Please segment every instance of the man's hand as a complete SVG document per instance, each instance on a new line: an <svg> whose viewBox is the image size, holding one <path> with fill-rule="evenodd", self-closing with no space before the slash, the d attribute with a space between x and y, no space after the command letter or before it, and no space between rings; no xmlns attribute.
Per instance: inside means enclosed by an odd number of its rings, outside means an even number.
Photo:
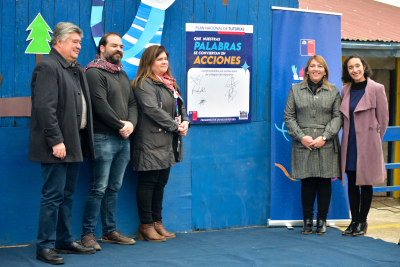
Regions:
<svg viewBox="0 0 400 267"><path fill-rule="evenodd" d="M179 130L178 134L181 136L185 136L187 135L188 127L189 123L187 121L183 121L179 126Z"/></svg>
<svg viewBox="0 0 400 267"><path fill-rule="evenodd" d="M310 145L314 142L312 141L314 141L311 136L309 136L305 135L302 139L301 142L304 146L310 150L312 150L312 148L315 148Z"/></svg>
<svg viewBox="0 0 400 267"><path fill-rule="evenodd" d="M53 151L53 155L56 157L61 159L62 161L66 156L66 149L64 144L63 142L58 144L52 147Z"/></svg>
<svg viewBox="0 0 400 267"><path fill-rule="evenodd" d="M119 130L119 134L125 139L127 139L133 131L134 129L134 127L132 123L128 121L124 121L120 120L124 125L124 127Z"/></svg>

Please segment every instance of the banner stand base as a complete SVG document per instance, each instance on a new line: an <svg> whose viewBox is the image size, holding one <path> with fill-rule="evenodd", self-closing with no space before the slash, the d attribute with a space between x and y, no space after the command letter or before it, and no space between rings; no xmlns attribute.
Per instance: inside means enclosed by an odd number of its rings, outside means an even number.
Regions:
<svg viewBox="0 0 400 267"><path fill-rule="evenodd" d="M289 230L293 230L293 227L299 226L303 226L303 220L274 220L268 219L268 227L287 227ZM327 226L333 228L339 228L339 226L347 226L351 223L351 219L328 219L327 222ZM316 225L316 220L314 220L314 225Z"/></svg>

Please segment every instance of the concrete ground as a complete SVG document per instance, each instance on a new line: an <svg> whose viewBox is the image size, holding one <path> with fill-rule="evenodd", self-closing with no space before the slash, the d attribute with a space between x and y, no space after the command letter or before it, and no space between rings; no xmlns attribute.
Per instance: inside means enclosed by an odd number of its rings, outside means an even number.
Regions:
<svg viewBox="0 0 400 267"><path fill-rule="evenodd" d="M368 225L367 236L372 237L376 239L381 239L387 242L398 243L400 238L400 199L396 199L387 197L374 197L369 214L367 219ZM340 229L345 231L346 227Z"/></svg>

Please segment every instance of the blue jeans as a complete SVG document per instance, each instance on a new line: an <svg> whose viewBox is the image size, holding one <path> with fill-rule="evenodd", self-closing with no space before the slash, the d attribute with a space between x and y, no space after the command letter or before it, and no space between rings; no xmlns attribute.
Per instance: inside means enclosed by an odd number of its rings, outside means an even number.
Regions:
<svg viewBox="0 0 400 267"><path fill-rule="evenodd" d="M82 237L88 234L94 233L98 218L99 212L101 215L103 237L116 230L116 218L115 220L117 201L117 194L122 184L126 167L130 159L130 143L129 138L125 139L118 135L114 135L94 134L95 159L88 159L91 172L90 188L85 201L82 223Z"/></svg>
<svg viewBox="0 0 400 267"><path fill-rule="evenodd" d="M36 242L36 248L39 250L67 245L75 241L71 234L70 234L72 222L72 214L73 194L74 194L77 182L79 170L79 163L58 163L56 164L41 164L43 179L44 177L44 184L42 190L39 218L39 225L38 236Z"/></svg>

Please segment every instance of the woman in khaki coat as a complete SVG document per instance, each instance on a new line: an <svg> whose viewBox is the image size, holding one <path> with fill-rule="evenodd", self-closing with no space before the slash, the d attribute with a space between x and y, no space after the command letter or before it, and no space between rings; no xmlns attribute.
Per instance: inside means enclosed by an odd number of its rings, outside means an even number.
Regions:
<svg viewBox="0 0 400 267"><path fill-rule="evenodd" d="M339 109L341 100L338 88L333 84L328 84L329 72L325 59L318 55L310 57L305 68L306 74L302 83L293 85L288 96L284 113L285 122L289 135L293 138L291 156L291 170L292 176L301 180L301 197L302 201L304 226L302 232L304 234L311 234L313 230L313 208L316 196L318 205L317 222L317 235L326 235L326 220L331 198L331 177L340 177L340 163L338 133L342 125L342 115Z"/></svg>
<svg viewBox="0 0 400 267"><path fill-rule="evenodd" d="M384 85L375 82L369 78L373 74L367 63L361 56L355 54L348 57L343 63L342 76L342 81L348 84L342 88L342 103L340 109L344 116L344 122L341 148L342 152L341 154L342 178L347 172L348 182L348 192L352 221L349 227L341 234L357 236L365 235L368 227L367 220L367 216L370 208L373 195L373 190L372 185L382 183L386 178L386 172L382 149L382 139L387 128L389 119L387 98L386 97ZM360 196L360 188L361 186L361 199ZM341 182L345 183L344 178Z"/></svg>

